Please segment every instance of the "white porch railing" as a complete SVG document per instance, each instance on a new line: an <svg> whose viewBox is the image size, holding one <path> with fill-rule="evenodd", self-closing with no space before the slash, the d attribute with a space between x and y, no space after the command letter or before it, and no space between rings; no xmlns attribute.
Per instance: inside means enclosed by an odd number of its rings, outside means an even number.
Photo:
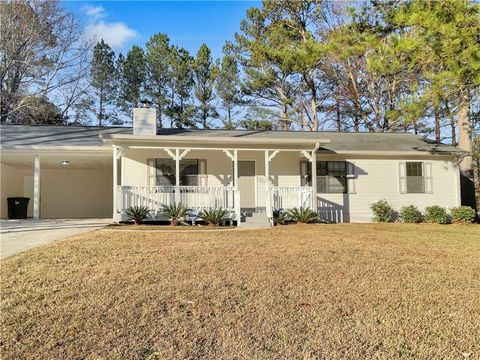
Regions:
<svg viewBox="0 0 480 360"><path fill-rule="evenodd" d="M267 201L267 215L272 218L273 214L273 210L283 209L284 210L290 209L295 207L312 208L314 196L313 187L307 186L302 187L269 187L267 190L268 203Z"/></svg>
<svg viewBox="0 0 480 360"><path fill-rule="evenodd" d="M228 211L239 214L239 200L238 191L233 187L192 186L180 186L179 189L180 194L178 198L180 202L188 207L198 211L206 209L222 208ZM174 204L176 200L176 186L117 186L117 212L121 212L131 206L145 206L154 211L161 209L162 205L167 205Z"/></svg>

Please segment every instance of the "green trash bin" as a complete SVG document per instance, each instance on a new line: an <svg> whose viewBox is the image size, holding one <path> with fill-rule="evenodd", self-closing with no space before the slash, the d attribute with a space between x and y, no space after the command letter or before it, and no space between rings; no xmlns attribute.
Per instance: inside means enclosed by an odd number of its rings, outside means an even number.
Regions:
<svg viewBox="0 0 480 360"><path fill-rule="evenodd" d="M25 197L9 197L11 198L7 198L8 208L8 218L11 219L25 219L27 218L27 214L28 204L30 199Z"/></svg>

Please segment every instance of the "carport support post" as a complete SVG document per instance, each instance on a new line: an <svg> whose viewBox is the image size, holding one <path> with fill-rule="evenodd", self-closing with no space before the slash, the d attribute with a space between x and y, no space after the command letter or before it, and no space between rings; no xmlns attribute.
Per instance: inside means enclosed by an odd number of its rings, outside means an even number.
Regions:
<svg viewBox="0 0 480 360"><path fill-rule="evenodd" d="M266 213L268 217L269 217L273 216L270 201L270 183L269 162L269 151L265 149L265 180L266 200Z"/></svg>
<svg viewBox="0 0 480 360"><path fill-rule="evenodd" d="M35 155L34 160L34 185L33 214L33 218L35 219L39 219L40 217L40 157L39 155Z"/></svg>
<svg viewBox="0 0 480 360"><path fill-rule="evenodd" d="M117 153L117 147L114 146L113 149L113 215L112 217L114 222L116 221L117 213L117 205L118 207L117 200L117 191L118 181L117 176L118 178L118 172L117 168L118 164Z"/></svg>

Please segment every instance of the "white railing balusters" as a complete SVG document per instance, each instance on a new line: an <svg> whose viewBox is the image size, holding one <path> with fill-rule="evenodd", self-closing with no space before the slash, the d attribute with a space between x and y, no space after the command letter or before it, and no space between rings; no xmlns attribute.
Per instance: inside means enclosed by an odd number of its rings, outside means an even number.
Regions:
<svg viewBox="0 0 480 360"><path fill-rule="evenodd" d="M236 215L237 220L240 216L240 193L237 188L229 186L224 187L218 186L179 186L180 193L178 197L182 203L193 210L198 211L209 209L222 208ZM175 203L176 195L176 186L118 186L117 191L117 212L122 212L131 206L144 205L156 213L164 205L170 205ZM272 186L267 188L267 207L266 211L269 218L273 217L273 210L280 209L286 210L296 207L312 208L314 196L313 188L308 186L300 187L276 187Z"/></svg>
<svg viewBox="0 0 480 360"><path fill-rule="evenodd" d="M267 209L267 215L271 216L274 210L278 210L280 209L285 210L290 209L295 207L312 208L312 200L314 195L313 188L309 186L297 187L276 187L269 187L267 190L267 196L269 196L271 210Z"/></svg>
<svg viewBox="0 0 480 360"><path fill-rule="evenodd" d="M222 208L238 214L239 203L236 201L238 190L233 187L192 186L180 186L179 200L188 207L198 211L206 209ZM117 191L117 211L123 211L129 207L143 205L155 211L159 210L162 205L172 205L175 201L175 197L176 187L172 186L118 186Z"/></svg>

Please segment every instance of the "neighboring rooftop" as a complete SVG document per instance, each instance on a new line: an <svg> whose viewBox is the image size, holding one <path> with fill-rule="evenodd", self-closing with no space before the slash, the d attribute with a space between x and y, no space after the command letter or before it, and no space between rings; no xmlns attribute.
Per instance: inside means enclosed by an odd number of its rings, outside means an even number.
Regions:
<svg viewBox="0 0 480 360"><path fill-rule="evenodd" d="M323 132L275 131L224 130L220 129L159 129L156 134L170 136L191 136L200 138L205 137L231 138L236 137L263 139L268 142L268 139L295 139L302 140L330 139L330 143L321 147L319 151L335 152L358 151L417 151L433 153L461 153L459 149L452 146L436 143L423 137L408 133L369 133ZM0 128L2 148L29 146L101 146L105 145L100 138L100 134L132 134L132 127L88 127L66 126L35 126L13 125L2 125Z"/></svg>

